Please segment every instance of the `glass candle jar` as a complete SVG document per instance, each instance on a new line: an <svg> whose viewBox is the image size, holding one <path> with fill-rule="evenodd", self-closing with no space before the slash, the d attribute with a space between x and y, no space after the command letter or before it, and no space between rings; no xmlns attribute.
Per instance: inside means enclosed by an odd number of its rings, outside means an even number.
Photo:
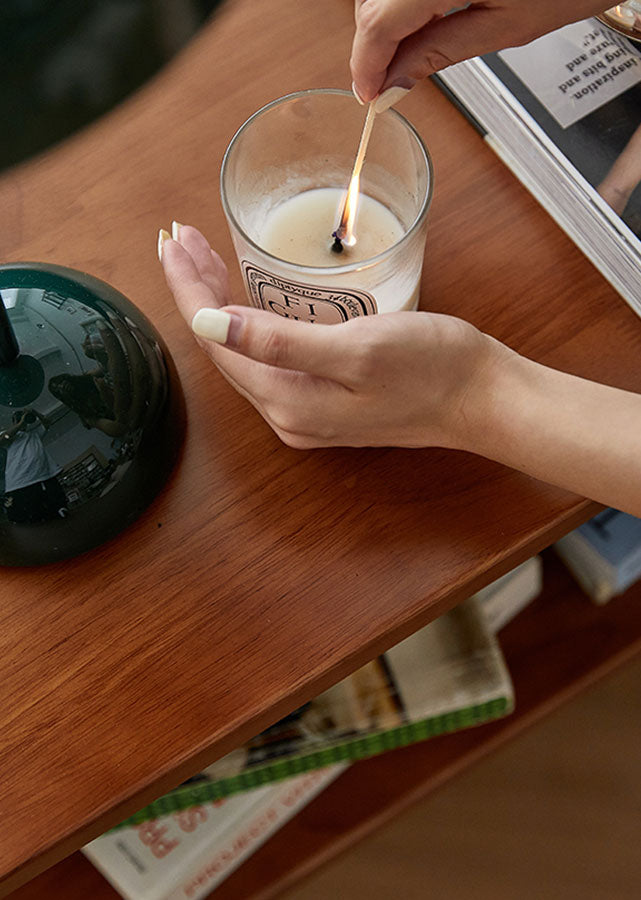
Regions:
<svg viewBox="0 0 641 900"><path fill-rule="evenodd" d="M349 91L313 90L294 93L274 101L251 116L234 136L226 152L221 169L221 197L251 305L291 318L319 323L339 323L358 316L417 308L429 206L432 194L433 172L430 157L419 135L403 116L391 109L376 116L361 175L356 217L352 234L338 248L332 236L338 225L366 113Z"/></svg>
<svg viewBox="0 0 641 900"><path fill-rule="evenodd" d="M641 0L627 0L627 2L613 6L597 17L601 21L609 27L628 38L641 43Z"/></svg>

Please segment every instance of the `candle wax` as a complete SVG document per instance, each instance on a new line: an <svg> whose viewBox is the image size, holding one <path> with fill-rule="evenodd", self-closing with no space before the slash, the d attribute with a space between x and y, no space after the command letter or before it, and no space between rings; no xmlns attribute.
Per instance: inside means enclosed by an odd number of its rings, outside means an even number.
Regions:
<svg viewBox="0 0 641 900"><path fill-rule="evenodd" d="M337 227L345 192L339 188L319 188L302 192L284 201L272 210L266 221L258 242L268 252L281 259L301 265L316 267L331 267L342 266L372 258L398 242L404 234L404 228L394 214L380 202L365 194L360 194L354 229L356 241L353 246L344 245L342 254L331 251L332 233Z"/></svg>

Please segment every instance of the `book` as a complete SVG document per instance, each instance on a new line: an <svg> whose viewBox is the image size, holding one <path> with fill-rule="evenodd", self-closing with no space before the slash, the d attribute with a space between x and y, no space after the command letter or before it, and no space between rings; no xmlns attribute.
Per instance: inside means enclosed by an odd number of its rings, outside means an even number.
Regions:
<svg viewBox="0 0 641 900"><path fill-rule="evenodd" d="M479 591L474 595L480 602L489 627L495 633L499 631L541 593L543 576L541 557L535 556L526 561Z"/></svg>
<svg viewBox="0 0 641 900"><path fill-rule="evenodd" d="M122 824L128 825L140 822L331 764L364 758L405 745L493 720L512 711L514 703L513 687L497 639L486 622L479 600L470 598L290 714L173 791L158 799Z"/></svg>
<svg viewBox="0 0 641 900"><path fill-rule="evenodd" d="M172 815L104 834L82 848L83 853L121 895L129 900L199 900L207 895L237 868L281 827L323 790L346 768L347 763L332 766L204 805L195 806Z"/></svg>
<svg viewBox="0 0 641 900"><path fill-rule="evenodd" d="M641 519L614 509L607 509L559 540L555 545L555 549L581 587L596 604L603 604L623 592L641 578Z"/></svg>
<svg viewBox="0 0 641 900"><path fill-rule="evenodd" d="M637 313L641 314L641 123L641 52L638 46L594 18L569 25L526 45L478 57L449 67L432 77L476 127L497 154Z"/></svg>

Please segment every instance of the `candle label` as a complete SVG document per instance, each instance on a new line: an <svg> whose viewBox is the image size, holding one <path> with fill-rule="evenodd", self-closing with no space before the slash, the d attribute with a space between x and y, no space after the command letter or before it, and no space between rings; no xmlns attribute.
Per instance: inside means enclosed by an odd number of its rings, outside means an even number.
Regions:
<svg viewBox="0 0 641 900"><path fill-rule="evenodd" d="M261 269L249 262L242 261L242 270L246 280L252 305L275 313L287 318L323 324L337 324L353 318L377 313L377 306L373 297L365 291L351 288L324 287L302 283L283 278Z"/></svg>

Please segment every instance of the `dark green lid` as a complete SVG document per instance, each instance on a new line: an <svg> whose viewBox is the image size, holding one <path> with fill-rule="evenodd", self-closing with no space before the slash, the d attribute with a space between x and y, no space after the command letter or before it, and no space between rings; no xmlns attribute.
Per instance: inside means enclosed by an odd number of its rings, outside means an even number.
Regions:
<svg viewBox="0 0 641 900"><path fill-rule="evenodd" d="M70 269L41 263L13 263L0 267L0 565L34 565L52 562L80 554L115 536L137 518L165 483L178 456L184 433L184 401L173 362L159 334L145 316L122 294L95 277Z"/></svg>

